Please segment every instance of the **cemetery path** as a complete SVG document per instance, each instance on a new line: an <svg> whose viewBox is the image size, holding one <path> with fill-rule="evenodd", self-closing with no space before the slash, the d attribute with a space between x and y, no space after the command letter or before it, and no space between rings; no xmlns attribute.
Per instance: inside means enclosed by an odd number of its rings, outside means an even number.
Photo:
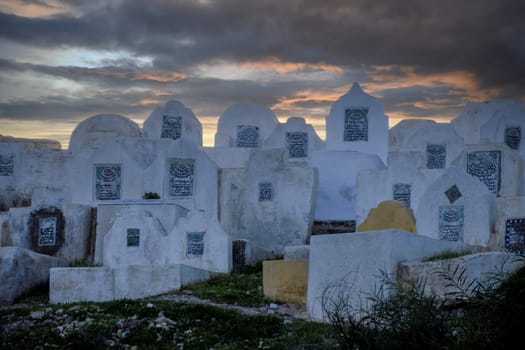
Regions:
<svg viewBox="0 0 525 350"><path fill-rule="evenodd" d="M193 303L209 305L224 309L232 310L249 315L275 315L289 319L293 318L294 319L313 320L306 311L305 305L301 304L294 304L290 303L278 304L272 303L258 307L254 307L231 304L220 303L205 299L202 299L190 294L166 294L150 298L153 300L167 300L179 302Z"/></svg>

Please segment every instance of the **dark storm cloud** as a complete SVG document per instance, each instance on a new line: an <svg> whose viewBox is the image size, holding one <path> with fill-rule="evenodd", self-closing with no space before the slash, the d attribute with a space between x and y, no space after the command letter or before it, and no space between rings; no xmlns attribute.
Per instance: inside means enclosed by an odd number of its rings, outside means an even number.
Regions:
<svg viewBox="0 0 525 350"><path fill-rule="evenodd" d="M8 71L19 72L30 71L48 75L54 77L60 77L75 81L83 81L106 85L117 86L129 86L131 81L136 87L145 86L153 88L169 84L185 78L184 74L179 74L175 72L154 72L146 70L132 64L125 64L110 66L104 66L95 68L91 68L71 66L52 66L27 63L22 63L12 60L8 60L0 58L0 71Z"/></svg>
<svg viewBox="0 0 525 350"><path fill-rule="evenodd" d="M387 113L401 113L410 118L425 117L448 116L457 116L464 107L464 102L468 95L466 91L460 88L455 88L449 85L443 84L439 84L436 86L430 87L417 85L403 88L387 89L376 91L376 94L381 95L381 101L384 106ZM420 107L421 106L426 106L426 108Z"/></svg>
<svg viewBox="0 0 525 350"><path fill-rule="evenodd" d="M13 119L14 115L16 120L32 120L67 121L77 122L87 117L99 114L118 114L126 116L134 115L147 117L152 110L154 106L134 104L137 99L151 97L150 93L135 94L122 92L115 96L105 91L99 95L78 99L68 97L58 98L56 96L42 97L39 101L17 100L4 103L0 103L0 119Z"/></svg>
<svg viewBox="0 0 525 350"><path fill-rule="evenodd" d="M415 65L421 73L468 70L474 73L484 85L509 87L523 89L523 80L517 77L525 76L525 23L523 17L525 2L512 0L472 0L458 2L454 0L346 1L321 0L315 1L255 1L237 0L211 1L207 4L194 1L166 1L152 0L146 6L141 1L104 2L79 16L59 16L47 18L27 18L5 14L0 14L0 36L14 41L43 46L78 46L106 49L121 48L140 55L151 55L159 68L176 69L197 63L218 59L237 61L257 59L266 56L276 56L286 61L309 62L324 62L344 66L367 65Z"/></svg>
<svg viewBox="0 0 525 350"><path fill-rule="evenodd" d="M127 63L124 67L116 66L106 66L94 68L89 68L69 66L51 66L19 62L0 58L0 73L33 72L48 75L52 78L61 77L77 82L84 82L88 95L90 90L101 88L115 96L122 94L125 101L115 101L109 98L107 93L97 95L82 111L97 113L108 112L109 102L117 104L111 107L112 111L117 110L124 104L136 104L137 101L154 99L153 90L170 91L163 98L168 99L177 99L193 109L197 115L220 115L230 104L249 102L271 106L279 102L279 98L294 96L296 91L306 89L320 89L340 86L346 84L348 76L344 73L339 77L328 82L304 80L293 80L268 83L255 80L226 80L214 78L203 78L194 76L177 79L163 79L171 72L167 71L159 71L155 75L142 71L142 68ZM21 119L38 117L37 108L43 108L41 118L47 117L47 111L60 106L48 97L42 101L29 103L25 100L21 103L14 103L13 107L9 109L9 104L4 104L0 112L0 119L15 115ZM130 87L136 88L144 88L146 92L138 94L129 94L124 91ZM100 105L98 111L94 108L96 103L95 98L100 100ZM75 102L68 99L64 104ZM64 107L68 112L71 107Z"/></svg>

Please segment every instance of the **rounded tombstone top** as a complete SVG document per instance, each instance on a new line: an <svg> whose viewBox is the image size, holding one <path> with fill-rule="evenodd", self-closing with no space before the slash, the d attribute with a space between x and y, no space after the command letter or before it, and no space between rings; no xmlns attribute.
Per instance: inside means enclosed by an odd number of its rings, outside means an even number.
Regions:
<svg viewBox="0 0 525 350"><path fill-rule="evenodd" d="M264 105L252 103L240 103L229 106L220 116L215 141L215 147L261 147L266 137L268 137L279 123L278 119L271 109Z"/></svg>
<svg viewBox="0 0 525 350"><path fill-rule="evenodd" d="M418 150L425 151L427 144L446 144L448 145L457 144L459 148L458 151L461 151L464 145L463 138L456 131L450 123L430 123L422 125L404 138L400 146L400 150L406 151L411 150Z"/></svg>
<svg viewBox="0 0 525 350"><path fill-rule="evenodd" d="M191 109L185 107L185 106L182 102L175 100L171 100L165 103L165 112L168 113L176 113L181 111L182 110L186 110L192 113Z"/></svg>
<svg viewBox="0 0 525 350"><path fill-rule="evenodd" d="M358 226L358 232L382 230L387 229L398 229L413 233L416 233L416 223L412 209L406 207L402 202L395 200L387 200L379 203L377 207L371 209L365 221Z"/></svg>
<svg viewBox="0 0 525 350"><path fill-rule="evenodd" d="M118 137L141 137L142 133L140 127L134 122L127 118L120 115L112 114L99 114L86 119L79 123L71 135L69 145L69 150L74 151L78 151L84 149L91 149L100 147L101 145Z"/></svg>
<svg viewBox="0 0 525 350"><path fill-rule="evenodd" d="M425 125L433 124L437 123L435 121L426 119L403 119L389 130L389 143L390 151L396 151L400 149L404 143L406 139L410 138L418 129Z"/></svg>
<svg viewBox="0 0 525 350"><path fill-rule="evenodd" d="M306 122L304 118L302 117L295 116L291 116L291 117L287 119L286 123L288 126L295 127L302 127L306 126Z"/></svg>
<svg viewBox="0 0 525 350"><path fill-rule="evenodd" d="M230 106L222 113L219 119L219 127L225 124L234 123L238 121L250 121L269 124L276 125L278 122L277 118L271 109L265 105L252 103L239 103Z"/></svg>

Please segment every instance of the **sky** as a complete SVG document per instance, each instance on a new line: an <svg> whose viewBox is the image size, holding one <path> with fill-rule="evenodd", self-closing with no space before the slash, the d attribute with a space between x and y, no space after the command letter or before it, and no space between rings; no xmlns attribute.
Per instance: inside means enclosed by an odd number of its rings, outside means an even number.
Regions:
<svg viewBox="0 0 525 350"><path fill-rule="evenodd" d="M141 125L154 109L176 99L191 108L202 124L204 145L212 146L218 118L231 104L248 102L267 105L283 123L291 116L304 117L324 139L326 118L332 104L356 82L383 104L391 127L404 118L423 118L446 122L459 115L467 103L498 99L525 100L525 1L518 0L177 0L0 0L0 134L18 137L57 139L66 148L72 131L79 122L93 115L110 113L126 116Z"/></svg>

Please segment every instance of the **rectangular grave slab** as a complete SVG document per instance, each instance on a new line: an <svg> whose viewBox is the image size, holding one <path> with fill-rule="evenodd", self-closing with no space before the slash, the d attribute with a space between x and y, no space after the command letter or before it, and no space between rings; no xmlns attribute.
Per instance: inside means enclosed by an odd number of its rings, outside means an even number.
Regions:
<svg viewBox="0 0 525 350"><path fill-rule="evenodd" d="M204 251L204 232L191 232L187 233L187 250L186 254L189 256L202 256Z"/></svg>
<svg viewBox="0 0 525 350"><path fill-rule="evenodd" d="M170 162L169 175L169 196L177 198L178 197L193 197L194 175L194 160L188 159L177 159Z"/></svg>
<svg viewBox="0 0 525 350"><path fill-rule="evenodd" d="M127 231L127 246L130 247L138 247L140 244L140 229L134 228L128 228Z"/></svg>
<svg viewBox="0 0 525 350"><path fill-rule="evenodd" d="M101 164L99 165L95 165L95 196L96 200L116 200L120 199L121 193L121 166L118 164Z"/></svg>
<svg viewBox="0 0 525 350"><path fill-rule="evenodd" d="M443 240L458 242L463 242L464 222L464 206L455 205L450 205L446 206L439 206L439 238Z"/></svg>
<svg viewBox="0 0 525 350"><path fill-rule="evenodd" d="M288 150L289 158L304 158L308 156L308 133L304 132L286 132L286 149Z"/></svg>
<svg viewBox="0 0 525 350"><path fill-rule="evenodd" d="M492 193L498 194L500 187L501 155L500 151L495 150L493 151L479 151L468 153L467 158L467 172L471 175L478 178L482 182L483 182Z"/></svg>
<svg viewBox="0 0 525 350"><path fill-rule="evenodd" d="M393 199L399 201L403 202L407 208L410 208L411 184L394 184L393 187Z"/></svg>
<svg viewBox="0 0 525 350"><path fill-rule="evenodd" d="M446 166L446 146L438 144L428 144L426 149L427 155L427 169L444 169Z"/></svg>
<svg viewBox="0 0 525 350"><path fill-rule="evenodd" d="M260 131L258 126L250 125L237 125L237 133L236 146L244 148L255 148L260 147L260 134L259 136Z"/></svg>
<svg viewBox="0 0 525 350"><path fill-rule="evenodd" d="M345 111L344 131L343 140L346 141L368 141L368 108L346 108Z"/></svg>
<svg viewBox="0 0 525 350"><path fill-rule="evenodd" d="M525 218L512 218L507 220L506 221L505 246L505 251L518 254L525 254Z"/></svg>
<svg viewBox="0 0 525 350"><path fill-rule="evenodd" d="M4 155L0 155L0 176L13 176L14 172L14 155L10 154L2 154Z"/></svg>

